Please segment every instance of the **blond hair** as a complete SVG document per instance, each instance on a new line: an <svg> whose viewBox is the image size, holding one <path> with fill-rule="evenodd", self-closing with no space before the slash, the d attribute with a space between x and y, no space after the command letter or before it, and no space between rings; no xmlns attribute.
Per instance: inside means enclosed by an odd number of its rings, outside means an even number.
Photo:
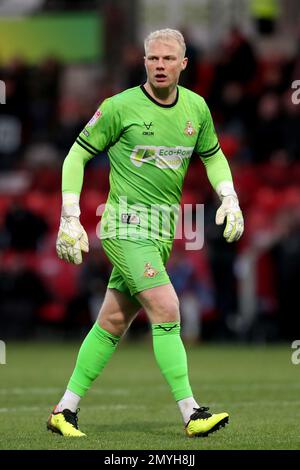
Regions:
<svg viewBox="0 0 300 470"><path fill-rule="evenodd" d="M145 38L144 43L145 52L147 55L147 51L148 47L150 41L155 40L166 40L173 39L177 41L182 49L183 57L185 56L186 48L186 46L184 38L181 32L177 30L176 30L168 28L164 29L158 30L152 32Z"/></svg>

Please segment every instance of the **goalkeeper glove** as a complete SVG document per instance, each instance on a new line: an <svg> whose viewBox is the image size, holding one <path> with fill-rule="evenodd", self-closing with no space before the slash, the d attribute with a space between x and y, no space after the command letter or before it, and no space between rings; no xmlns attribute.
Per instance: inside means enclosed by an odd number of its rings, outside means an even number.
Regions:
<svg viewBox="0 0 300 470"><path fill-rule="evenodd" d="M242 213L240 208L238 199L231 182L227 181L219 184L216 190L222 203L221 204L216 213L216 218L215 220L217 225L222 225L226 217L226 226L223 235L227 242L231 243L231 242L239 240L243 233L244 229L244 222Z"/></svg>
<svg viewBox="0 0 300 470"><path fill-rule="evenodd" d="M56 245L56 249L58 257L71 263L78 264L82 264L82 251L87 252L89 251L89 243L87 234L80 222L79 218L80 214L79 201L79 196L75 194L65 193L63 196L63 201L60 225Z"/></svg>

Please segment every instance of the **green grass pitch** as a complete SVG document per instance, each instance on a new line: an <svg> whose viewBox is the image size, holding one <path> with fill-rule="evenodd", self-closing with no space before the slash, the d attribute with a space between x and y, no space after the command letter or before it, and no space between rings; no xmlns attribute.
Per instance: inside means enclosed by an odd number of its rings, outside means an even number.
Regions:
<svg viewBox="0 0 300 470"><path fill-rule="evenodd" d="M156 365L150 340L135 343L123 341L103 373L80 404L80 427L89 437L80 439L67 439L46 430L46 420L52 407L59 399L71 374L80 343L7 343L7 364L0 366L0 449L107 449L116 450L149 449L153 450L280 449L299 449L300 437L299 419L300 415L300 365L293 365L291 361L292 350L289 344L267 346L209 345L187 346L191 382L194 393L201 404L209 406L213 412L227 411L230 415L230 425L206 438L189 439L184 434L180 414L167 386Z"/></svg>

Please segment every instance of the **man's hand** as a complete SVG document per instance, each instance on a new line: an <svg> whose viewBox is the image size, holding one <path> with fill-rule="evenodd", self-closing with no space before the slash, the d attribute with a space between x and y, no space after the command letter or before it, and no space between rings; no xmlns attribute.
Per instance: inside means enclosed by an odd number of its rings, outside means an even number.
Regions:
<svg viewBox="0 0 300 470"><path fill-rule="evenodd" d="M242 213L239 204L238 199L236 195L227 195L222 197L222 204L218 209L216 213L216 218L215 220L217 225L222 225L227 217L227 222L223 235L227 242L231 243L231 242L239 240L243 233L244 229L244 222Z"/></svg>
<svg viewBox="0 0 300 470"><path fill-rule="evenodd" d="M71 263L78 264L82 264L82 251L87 252L89 251L89 246L87 234L79 220L80 211L78 206L71 204L62 207L62 211L60 225L56 245L56 249L58 257Z"/></svg>

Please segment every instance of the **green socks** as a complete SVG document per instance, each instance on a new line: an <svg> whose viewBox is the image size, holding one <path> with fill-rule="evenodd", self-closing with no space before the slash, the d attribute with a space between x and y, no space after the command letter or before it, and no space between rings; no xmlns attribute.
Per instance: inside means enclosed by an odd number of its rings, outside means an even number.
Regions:
<svg viewBox="0 0 300 470"><path fill-rule="evenodd" d="M152 324L153 342L153 347L156 360L164 377L170 386L173 395L176 401L193 396L189 382L187 362L185 349L180 336L180 322L169 322L171 323ZM68 384L67 389L81 397L85 395L108 361L116 348L120 338L108 332L95 323L83 342L79 351L75 368Z"/></svg>
<svg viewBox="0 0 300 470"><path fill-rule="evenodd" d="M155 357L162 373L171 388L172 393L176 401L193 396L188 377L188 372L186 352L180 336L180 322L168 322L170 323L152 324L153 344Z"/></svg>
<svg viewBox="0 0 300 470"><path fill-rule="evenodd" d="M79 351L75 368L68 384L67 389L82 397L84 396L91 386L93 381L96 379L110 358L116 348L119 341L120 337L113 335L100 327L98 323L96 322L84 340Z"/></svg>

